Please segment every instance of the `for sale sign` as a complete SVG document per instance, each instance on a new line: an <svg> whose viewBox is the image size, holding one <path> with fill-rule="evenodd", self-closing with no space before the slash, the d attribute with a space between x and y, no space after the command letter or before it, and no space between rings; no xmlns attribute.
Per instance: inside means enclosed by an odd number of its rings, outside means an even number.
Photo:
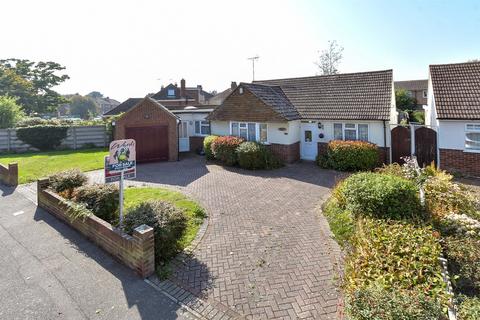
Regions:
<svg viewBox="0 0 480 320"><path fill-rule="evenodd" d="M115 140L110 143L108 164L108 168L110 172L116 172L123 171L135 168L136 164L136 145L135 140L131 139L125 139L123 140Z"/></svg>
<svg viewBox="0 0 480 320"><path fill-rule="evenodd" d="M104 169L105 183L110 183L120 181L121 179L122 172L120 171L115 171L113 172L109 170L109 156L105 156L105 165ZM135 179L136 177L136 167L133 167L133 168L123 171L123 178L126 179Z"/></svg>

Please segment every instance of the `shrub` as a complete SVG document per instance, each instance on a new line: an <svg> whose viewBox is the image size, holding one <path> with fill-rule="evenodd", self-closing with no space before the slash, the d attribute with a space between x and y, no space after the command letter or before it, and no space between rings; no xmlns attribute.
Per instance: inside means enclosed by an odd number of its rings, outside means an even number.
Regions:
<svg viewBox="0 0 480 320"><path fill-rule="evenodd" d="M480 239L460 237L446 237L443 244L444 248L444 254L448 262L448 266L450 273L454 275L452 281L455 291L458 292L470 295L476 295L480 294Z"/></svg>
<svg viewBox="0 0 480 320"><path fill-rule="evenodd" d="M480 319L480 297L468 297L461 295L456 299L456 303L458 307L457 318L459 320L476 320Z"/></svg>
<svg viewBox="0 0 480 320"><path fill-rule="evenodd" d="M118 219L119 193L118 187L111 184L95 184L91 185L86 185L78 188L74 191L73 198L76 202L85 204L87 208L92 211L94 215L112 224L116 223Z"/></svg>
<svg viewBox="0 0 480 320"><path fill-rule="evenodd" d="M356 216L364 215L379 218L394 219L417 218L420 216L421 208L415 185L410 181L396 176L374 173L359 173L349 177L342 183L340 191L345 198L345 209L349 210Z"/></svg>
<svg viewBox="0 0 480 320"><path fill-rule="evenodd" d="M403 319L408 320L443 319L442 305L437 301L427 296L419 290L400 291L392 290L386 290L377 286L373 286L355 291L351 296L346 298L346 311L348 315L348 319L355 320L380 320Z"/></svg>
<svg viewBox="0 0 480 320"><path fill-rule="evenodd" d="M248 169L272 169L280 167L282 163L276 156L272 154L270 150L265 147L265 146L255 142L243 142L237 149L238 164L243 168Z"/></svg>
<svg viewBox="0 0 480 320"><path fill-rule="evenodd" d="M65 126L72 125L73 121L69 120L59 119L45 119L38 117L25 117L17 123L16 127L22 127L43 126Z"/></svg>
<svg viewBox="0 0 480 320"><path fill-rule="evenodd" d="M436 227L441 231L442 235L448 236L467 237L475 237L480 239L480 221L479 221L468 216L469 215L452 213L447 215L443 219L439 219L436 223Z"/></svg>
<svg viewBox="0 0 480 320"><path fill-rule="evenodd" d="M343 209L335 197L332 197L324 203L322 207L322 212L327 219L329 226L331 230L334 235L336 241L343 247L347 245L354 232L354 223L352 215L349 211Z"/></svg>
<svg viewBox="0 0 480 320"><path fill-rule="evenodd" d="M134 229L139 226L145 224L154 228L155 240L155 253L157 264L161 264L176 254L179 250L178 241L182 236L187 226L187 218L184 212L166 201L148 201L142 203L130 210L126 215L124 223L126 233L132 234Z"/></svg>
<svg viewBox="0 0 480 320"><path fill-rule="evenodd" d="M243 141L243 139L237 137L229 136L224 136L216 138L212 143L211 148L215 158L216 159L221 161L227 165L230 166L237 164L237 155L236 150Z"/></svg>
<svg viewBox="0 0 480 320"><path fill-rule="evenodd" d="M416 226L403 222L399 222L367 219L358 220L351 242L354 248L352 252L347 258L345 264L345 290L351 295L360 290L376 284L388 290L413 290L426 293L430 297L441 300L445 304L447 298L440 265L438 259L442 251L439 242L434 236L430 226Z"/></svg>
<svg viewBox="0 0 480 320"><path fill-rule="evenodd" d="M68 199L70 198L74 189L83 186L88 180L87 176L84 173L77 169L72 169L57 173L49 177L51 187L55 192L60 193L64 193Z"/></svg>
<svg viewBox="0 0 480 320"><path fill-rule="evenodd" d="M17 137L25 143L29 144L34 147L42 151L47 150L51 150L61 145L62 140L67 137L68 126L56 126L48 125L46 126L41 126L23 127L17 129Z"/></svg>
<svg viewBox="0 0 480 320"><path fill-rule="evenodd" d="M207 160L212 160L215 158L211 148L213 141L218 137L214 135L211 135L204 138L203 144L205 155Z"/></svg>
<svg viewBox="0 0 480 320"><path fill-rule="evenodd" d="M377 146L368 142L360 141L350 141L332 140L328 144L326 153L318 157L318 163L321 167L344 171L362 171L374 169L379 163L379 155Z"/></svg>
<svg viewBox="0 0 480 320"><path fill-rule="evenodd" d="M19 105L16 103L16 99L8 96L0 96L0 129L9 128L14 127L19 120L24 116L24 113Z"/></svg>

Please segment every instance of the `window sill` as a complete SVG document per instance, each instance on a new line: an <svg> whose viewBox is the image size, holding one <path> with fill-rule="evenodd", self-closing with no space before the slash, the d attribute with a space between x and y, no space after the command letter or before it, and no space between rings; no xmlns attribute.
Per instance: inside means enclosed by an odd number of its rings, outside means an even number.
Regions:
<svg viewBox="0 0 480 320"><path fill-rule="evenodd" d="M468 153L480 153L480 149L464 149L463 152Z"/></svg>

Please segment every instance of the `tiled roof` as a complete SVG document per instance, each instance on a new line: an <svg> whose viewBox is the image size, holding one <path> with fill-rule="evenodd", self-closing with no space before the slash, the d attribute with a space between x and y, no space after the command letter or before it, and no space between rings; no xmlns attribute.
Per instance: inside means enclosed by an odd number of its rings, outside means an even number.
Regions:
<svg viewBox="0 0 480 320"><path fill-rule="evenodd" d="M283 117L288 120L295 120L300 119L300 115L279 86L275 86L265 85L255 83L251 84L247 83L241 83L241 87L242 86L246 88L267 105L269 106Z"/></svg>
<svg viewBox="0 0 480 320"><path fill-rule="evenodd" d="M129 98L114 108L104 114L104 116L108 116L117 115L123 112L125 112L129 110L142 100L144 99L142 98Z"/></svg>
<svg viewBox="0 0 480 320"><path fill-rule="evenodd" d="M427 90L428 86L428 79L416 80L399 81L395 81L394 83L395 89L403 89L413 91Z"/></svg>
<svg viewBox="0 0 480 320"><path fill-rule="evenodd" d="M472 62L468 63L449 64L439 65L430 65L430 73L438 119L480 119L480 62Z"/></svg>
<svg viewBox="0 0 480 320"><path fill-rule="evenodd" d="M373 120L389 120L392 97L392 70L332 75L285 79L258 81L253 83L280 87L290 102L296 109L303 119Z"/></svg>

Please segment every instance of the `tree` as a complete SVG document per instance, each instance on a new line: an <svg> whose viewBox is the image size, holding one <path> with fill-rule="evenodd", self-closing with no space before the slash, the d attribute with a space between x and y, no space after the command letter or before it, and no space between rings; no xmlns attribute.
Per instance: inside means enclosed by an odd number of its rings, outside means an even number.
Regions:
<svg viewBox="0 0 480 320"><path fill-rule="evenodd" d="M84 97L80 95L75 95L70 98L70 109L69 113L72 115L78 116L83 119L90 119L98 114L98 106L92 98L88 97Z"/></svg>
<svg viewBox="0 0 480 320"><path fill-rule="evenodd" d="M95 99L98 98L103 98L103 94L99 93L101 92L95 91L93 91L87 94L87 96L88 96Z"/></svg>
<svg viewBox="0 0 480 320"><path fill-rule="evenodd" d="M18 97L17 101L22 107L25 112L30 113L34 112L43 113L55 110L58 105L65 103L65 99L59 94L51 89L70 78L66 74L58 75L56 74L66 68L55 62L34 62L24 59L5 59L0 61L0 95L8 95Z"/></svg>
<svg viewBox="0 0 480 320"><path fill-rule="evenodd" d="M16 99L8 96L0 96L0 129L9 128L14 127L19 120L25 115L20 106L16 103Z"/></svg>
<svg viewBox="0 0 480 320"><path fill-rule="evenodd" d="M342 55L344 48L338 45L336 41L334 40L328 42L328 48L324 50L320 54L318 62L315 62L322 74L323 75L330 75L338 73L338 66L340 62L343 57Z"/></svg>
<svg viewBox="0 0 480 320"><path fill-rule="evenodd" d="M403 89L397 89L395 91L396 105L397 109L404 111L413 110L415 107L417 103L416 99L410 95L410 94L407 90Z"/></svg>

